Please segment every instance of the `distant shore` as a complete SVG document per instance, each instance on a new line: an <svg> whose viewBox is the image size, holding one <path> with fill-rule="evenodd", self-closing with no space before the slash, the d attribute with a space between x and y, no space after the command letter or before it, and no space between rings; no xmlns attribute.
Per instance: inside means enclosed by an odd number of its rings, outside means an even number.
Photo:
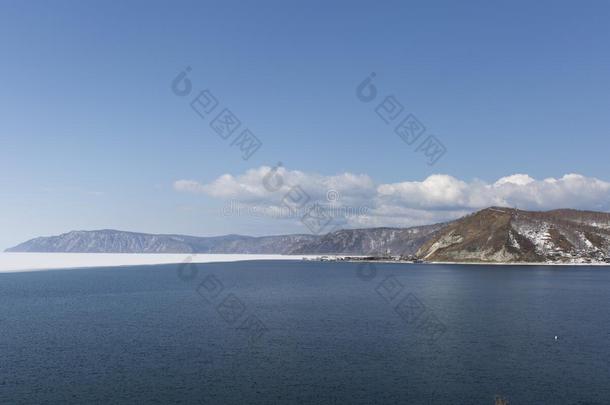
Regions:
<svg viewBox="0 0 610 405"><path fill-rule="evenodd" d="M405 264L476 265L513 266L610 266L610 263L559 263L533 262L511 263L472 262L438 262L386 259L380 258L370 259L370 256L338 255L327 256L313 255L246 254L160 254L146 253L142 254L122 253L6 253L0 253L0 273L93 268L190 263L212 263L265 260L276 260L334 262Z"/></svg>
<svg viewBox="0 0 610 405"><path fill-rule="evenodd" d="M368 259L368 256L359 256L330 255L326 256L318 256L312 259L305 259L315 261L366 263L402 264L419 264L474 265L514 266L610 266L610 263L602 262L593 262L589 263L583 262L576 262L572 263L562 262L464 262L454 261L450 262L430 261L420 260L420 261L383 258L374 258Z"/></svg>
<svg viewBox="0 0 610 405"><path fill-rule="evenodd" d="M0 256L0 273L36 271L107 267L150 265L190 263L205 263L228 262L260 260L300 260L314 258L314 255L282 255L260 254L163 254L145 253L141 254L123 253L32 253L2 252Z"/></svg>

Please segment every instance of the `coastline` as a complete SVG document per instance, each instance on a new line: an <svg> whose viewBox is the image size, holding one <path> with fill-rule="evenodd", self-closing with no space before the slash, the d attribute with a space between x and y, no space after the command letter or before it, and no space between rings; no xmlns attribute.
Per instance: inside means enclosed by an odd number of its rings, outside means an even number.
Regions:
<svg viewBox="0 0 610 405"><path fill-rule="evenodd" d="M572 263L542 262L457 262L451 262L429 261L417 262L406 260L394 260L390 259L368 260L364 259L366 256L323 256L326 259L321 259L320 255L313 259L307 259L310 260L325 262L342 262L365 263L403 264L420 264L425 265L429 264L442 265L480 265L503 266L593 266L606 267L610 266L610 263L602 262L584 263L580 262ZM363 259L353 260L349 258L356 258L358 257L362 257Z"/></svg>
<svg viewBox="0 0 610 405"><path fill-rule="evenodd" d="M439 264L462 265L483 265L506 266L594 266L605 267L610 266L610 263L601 262L589 263L565 263L543 262L509 262L505 263L485 262L427 262L424 264Z"/></svg>
<svg viewBox="0 0 610 405"><path fill-rule="evenodd" d="M105 267L119 267L149 265L176 264L187 262L201 264L206 263L229 262L260 260L301 260L315 258L312 255L242 254L188 254L124 253L51 253L1 252L0 257L0 273L6 273L78 269Z"/></svg>
<svg viewBox="0 0 610 405"><path fill-rule="evenodd" d="M523 262L498 263L490 262L418 262L403 260L366 260L366 256L343 255L331 256L307 255L255 254L188 254L124 253L49 253L1 252L0 257L0 274L8 273L60 270L73 270L93 268L175 264L186 262L199 264L229 262L271 260L335 262L400 264L470 265L487 266L582 266L609 267L610 263L567 263Z"/></svg>

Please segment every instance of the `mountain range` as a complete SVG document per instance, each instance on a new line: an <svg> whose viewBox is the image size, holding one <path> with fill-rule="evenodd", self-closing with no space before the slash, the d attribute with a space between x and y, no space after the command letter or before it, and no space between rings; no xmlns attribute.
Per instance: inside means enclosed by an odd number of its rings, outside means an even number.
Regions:
<svg viewBox="0 0 610 405"><path fill-rule="evenodd" d="M521 210L499 207L490 207L451 222L406 228L345 229L322 235L304 234L266 236L259 237L236 235L205 237L138 233L113 230L74 231L56 236L35 238L5 251L10 252L76 252L99 253L220 253L369 255L382 256L389 253L395 256L409 256L432 262L547 263L587 263L610 262L610 213L565 209L542 212Z"/></svg>

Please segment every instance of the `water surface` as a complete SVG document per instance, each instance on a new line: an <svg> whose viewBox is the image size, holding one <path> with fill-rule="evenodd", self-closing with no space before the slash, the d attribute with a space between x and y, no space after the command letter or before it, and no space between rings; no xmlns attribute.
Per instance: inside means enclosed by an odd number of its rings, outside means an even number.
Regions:
<svg viewBox="0 0 610 405"><path fill-rule="evenodd" d="M602 267L547 267L378 264L371 268L352 263L258 261L199 265L195 273L193 268L166 265L0 274L0 403L216 403L221 404L316 403L359 404L410 403L493 404L494 395L502 395L514 404L610 404L610 332L608 308L610 301L610 271ZM436 329L421 320L435 320Z"/></svg>

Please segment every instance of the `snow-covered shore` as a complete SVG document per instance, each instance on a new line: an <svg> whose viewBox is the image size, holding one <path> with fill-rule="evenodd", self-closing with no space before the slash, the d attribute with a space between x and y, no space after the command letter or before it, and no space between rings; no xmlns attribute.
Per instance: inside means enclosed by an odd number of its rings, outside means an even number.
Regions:
<svg viewBox="0 0 610 405"><path fill-rule="evenodd" d="M358 263L373 263L396 264L409 264L428 265L432 264L437 265L463 265L467 266L471 265L488 266L602 266L606 267L610 266L610 263L602 262L590 262L590 263L582 261L566 262L503 262L470 262L448 261L444 262L440 261L427 261L419 263L407 260L387 259L366 260L366 256L340 256L328 255L326 256L318 256L313 260L320 261L334 262L338 261ZM352 259L357 257L361 258L356 260ZM312 260L309 257L307 260Z"/></svg>
<svg viewBox="0 0 610 405"><path fill-rule="evenodd" d="M600 262L593 262L589 263L583 262L509 262L505 263L483 262L426 262L426 264L437 264L460 265L477 265L500 266L569 266L610 266L610 263Z"/></svg>
<svg viewBox="0 0 610 405"><path fill-rule="evenodd" d="M62 269L73 269L84 268L165 264L189 262L196 263L230 262L256 260L302 260L303 257L312 258L316 256L249 254L128 254L92 253L9 253L0 253L0 273Z"/></svg>
<svg viewBox="0 0 610 405"><path fill-rule="evenodd" d="M34 271L64 269L78 269L85 268L169 264L186 262L197 263L229 262L259 260L315 260L321 257L317 255L284 255L262 254L143 254L85 253L6 253L0 253L0 273ZM534 266L610 266L608 263L484 263L462 262L426 262L429 264L472 265L517 266L529 265ZM379 260L371 263L409 263L403 261ZM345 260L345 256L324 256L333 262L338 259ZM357 262L367 262L358 260Z"/></svg>

